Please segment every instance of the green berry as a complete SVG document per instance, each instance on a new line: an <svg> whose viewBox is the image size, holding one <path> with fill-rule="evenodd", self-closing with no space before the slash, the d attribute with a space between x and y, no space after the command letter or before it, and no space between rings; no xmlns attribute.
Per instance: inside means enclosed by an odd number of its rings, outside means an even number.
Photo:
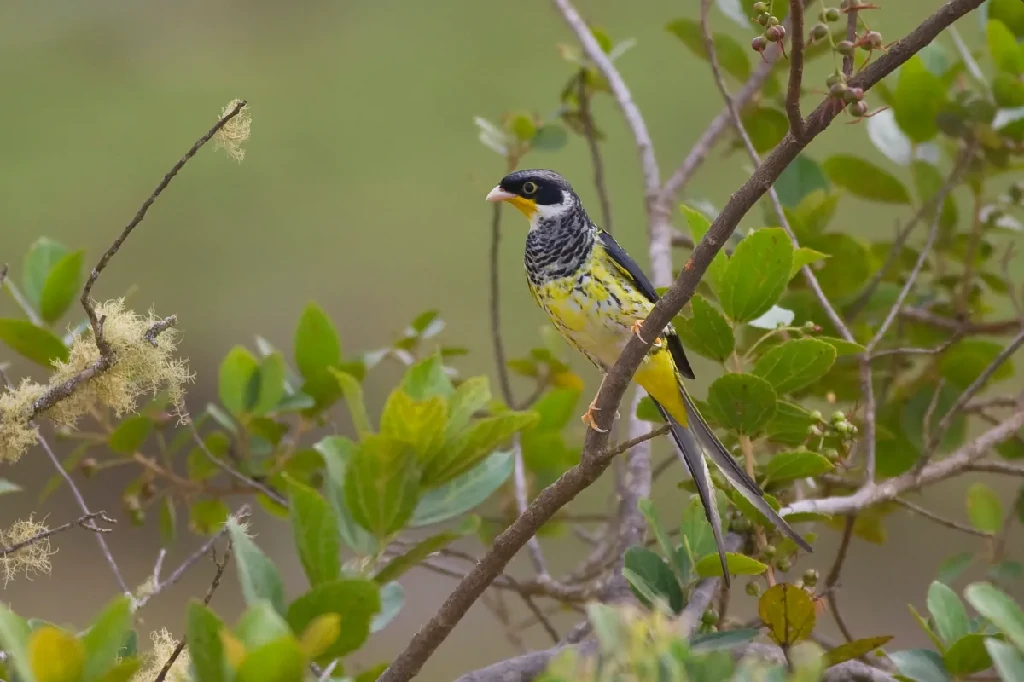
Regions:
<svg viewBox="0 0 1024 682"><path fill-rule="evenodd" d="M822 430L817 424L813 424L808 427L808 434L812 436L820 436L824 434Z"/></svg>
<svg viewBox="0 0 1024 682"><path fill-rule="evenodd" d="M832 448L827 448L822 451L822 455L831 461L836 461L839 457L839 453L836 449Z"/></svg>
<svg viewBox="0 0 1024 682"><path fill-rule="evenodd" d="M708 608L702 615L701 621L704 625L709 626L714 626L718 621L718 613L712 608Z"/></svg>
<svg viewBox="0 0 1024 682"><path fill-rule="evenodd" d="M878 31L868 31L860 42L862 49L866 50L881 49L883 45L882 36Z"/></svg>
<svg viewBox="0 0 1024 682"><path fill-rule="evenodd" d="M766 12L763 12L757 16L756 21L759 25L764 26L768 26L772 15Z"/></svg>
<svg viewBox="0 0 1024 682"><path fill-rule="evenodd" d="M810 35L811 41L823 40L828 36L829 32L827 25L823 24L816 24L811 30Z"/></svg>
<svg viewBox="0 0 1024 682"><path fill-rule="evenodd" d="M810 413L810 417L813 421L818 422L823 422L823 414L819 411L815 410Z"/></svg>
<svg viewBox="0 0 1024 682"><path fill-rule="evenodd" d="M846 415L841 411L835 411L831 417L831 421L835 424L846 420Z"/></svg>
<svg viewBox="0 0 1024 682"><path fill-rule="evenodd" d="M756 36L751 42L751 47L754 51L759 52L763 52L767 48L768 40L763 36Z"/></svg>
<svg viewBox="0 0 1024 682"><path fill-rule="evenodd" d="M863 99L864 95L864 92L862 88L848 88L843 94L844 101L847 103L857 102Z"/></svg>
<svg viewBox="0 0 1024 682"><path fill-rule="evenodd" d="M758 1L754 3L753 7L753 11L757 13L767 13L769 9L768 3Z"/></svg>
<svg viewBox="0 0 1024 682"><path fill-rule="evenodd" d="M757 597L761 594L761 589L760 584L754 581L749 581L746 585L745 589L747 594L752 597Z"/></svg>
<svg viewBox="0 0 1024 682"><path fill-rule="evenodd" d="M98 468L97 460L93 458L86 458L80 462L79 467L81 472L84 477L88 478L94 475Z"/></svg>
<svg viewBox="0 0 1024 682"><path fill-rule="evenodd" d="M792 566L791 561L787 558L784 557L775 562L776 567L779 571L786 572L790 570Z"/></svg>
<svg viewBox="0 0 1024 682"><path fill-rule="evenodd" d="M783 26L779 25L773 25L768 28L765 33L765 36L769 42L779 42L783 40L785 36L785 30Z"/></svg>
<svg viewBox="0 0 1024 682"><path fill-rule="evenodd" d="M807 587L814 588L818 581L818 574L816 570L812 569L807 569L804 573L802 577L804 583Z"/></svg>
<svg viewBox="0 0 1024 682"><path fill-rule="evenodd" d="M836 44L835 51L841 55L846 56L852 56L855 50L854 45L851 41L843 40Z"/></svg>
<svg viewBox="0 0 1024 682"><path fill-rule="evenodd" d="M775 556L777 552L777 548L773 545L769 544L764 547L762 551L762 554L766 559L771 560Z"/></svg>
<svg viewBox="0 0 1024 682"><path fill-rule="evenodd" d="M823 21L834 22L840 19L841 13L838 8L827 8L823 13Z"/></svg>
<svg viewBox="0 0 1024 682"><path fill-rule="evenodd" d="M770 15L768 22L768 26L778 26L780 22L779 21L779 20L776 16L772 15L771 17Z"/></svg>
<svg viewBox="0 0 1024 682"><path fill-rule="evenodd" d="M845 83L845 76L842 72L836 71L826 79L826 85L830 88L837 83Z"/></svg>
<svg viewBox="0 0 1024 682"><path fill-rule="evenodd" d="M844 94L848 88L845 83L837 82L829 87L829 94L833 97L840 99L844 98Z"/></svg>

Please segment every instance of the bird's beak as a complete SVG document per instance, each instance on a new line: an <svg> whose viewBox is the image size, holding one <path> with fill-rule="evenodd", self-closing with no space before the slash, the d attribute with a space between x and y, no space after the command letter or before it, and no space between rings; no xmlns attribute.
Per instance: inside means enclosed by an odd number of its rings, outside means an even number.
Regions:
<svg viewBox="0 0 1024 682"><path fill-rule="evenodd" d="M517 195L503 190L500 186L496 186L486 195L486 200L493 203L505 201L515 207L527 217L531 219L537 211L537 206L535 201Z"/></svg>
<svg viewBox="0 0 1024 682"><path fill-rule="evenodd" d="M499 186L495 186L486 196L486 201L494 203L501 201L507 201L513 199L516 195L504 190Z"/></svg>

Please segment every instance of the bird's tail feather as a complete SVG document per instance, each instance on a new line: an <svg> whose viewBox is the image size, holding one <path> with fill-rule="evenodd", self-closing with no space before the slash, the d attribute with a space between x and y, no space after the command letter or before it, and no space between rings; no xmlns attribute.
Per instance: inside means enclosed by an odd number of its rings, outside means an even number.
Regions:
<svg viewBox="0 0 1024 682"><path fill-rule="evenodd" d="M762 490L715 435L694 404L681 382L680 389L686 409L689 429L693 431L704 450L727 479L742 495L782 533L791 539L805 551L811 552L812 548L764 499Z"/></svg>
<svg viewBox="0 0 1024 682"><path fill-rule="evenodd" d="M715 489L708 467L693 431L681 425L671 417L661 404L654 401L659 410L670 426L670 431L683 461L696 485L698 493L712 529L723 570L723 579L727 587L730 585L730 577L724 547L724 540L720 516L715 495Z"/></svg>

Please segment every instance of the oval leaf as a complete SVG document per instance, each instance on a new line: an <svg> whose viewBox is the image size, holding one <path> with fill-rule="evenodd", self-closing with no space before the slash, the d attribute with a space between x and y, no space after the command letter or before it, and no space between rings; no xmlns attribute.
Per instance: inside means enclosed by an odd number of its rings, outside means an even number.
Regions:
<svg viewBox="0 0 1024 682"><path fill-rule="evenodd" d="M1002 530L1004 516L1001 502L997 494L984 483L976 482L969 487L967 495L967 511L971 523L977 530L994 534L998 533Z"/></svg>
<svg viewBox="0 0 1024 682"><path fill-rule="evenodd" d="M420 474L414 451L403 443L375 434L362 441L347 466L344 491L346 504L354 520L382 541L404 527L414 511L419 496Z"/></svg>
<svg viewBox="0 0 1024 682"><path fill-rule="evenodd" d="M896 177L874 164L859 157L848 154L837 154L825 160L823 166L825 171L833 182L859 197L883 203L910 204L910 197L905 187Z"/></svg>
<svg viewBox="0 0 1024 682"><path fill-rule="evenodd" d="M803 338L785 342L773 347L758 359L753 369L753 374L761 377L772 385L778 395L790 393L810 385L826 375L834 363L836 356L836 348L829 344L812 338Z"/></svg>
<svg viewBox="0 0 1024 682"><path fill-rule="evenodd" d="M753 435L759 433L775 415L777 400L776 393L770 384L762 378L750 374L730 373L716 379L709 388L707 404L710 413L717 423L741 435Z"/></svg>
<svg viewBox="0 0 1024 682"><path fill-rule="evenodd" d="M675 614L683 608L683 593L671 569L663 558L651 550L644 547L635 546L630 548L625 552L624 568L631 572L635 579L641 580L643 584L638 585L631 581L630 586L637 598L647 606L652 607L651 595L660 598L666 602Z"/></svg>
<svg viewBox="0 0 1024 682"><path fill-rule="evenodd" d="M705 298L699 294L694 294L690 303L692 313L690 317L678 316L673 322L673 327L686 347L703 356L722 363L733 353L735 341L732 328L725 316L720 312Z"/></svg>
<svg viewBox="0 0 1024 682"><path fill-rule="evenodd" d="M783 293L789 280L793 259L793 246L782 228L763 228L746 236L736 248L729 260L722 282L719 296L722 307L726 314L736 322L746 322L756 319L770 309Z"/></svg>
<svg viewBox="0 0 1024 682"><path fill-rule="evenodd" d="M929 588L927 598L927 605L937 632L942 641L948 646L969 632L969 620L965 607L955 592L947 586L937 581L933 581Z"/></svg>
<svg viewBox="0 0 1024 682"><path fill-rule="evenodd" d="M327 614L335 614L340 618L339 633L337 638L318 660L330 660L347 654L359 648L369 636L371 619L381 608L380 589L374 581L359 579L343 579L320 584L296 599L288 608L287 621L293 632L303 632L316 619Z"/></svg>
<svg viewBox="0 0 1024 682"><path fill-rule="evenodd" d="M867 655L885 644L894 637L890 635L886 635L854 640L829 650L826 654L826 666L831 666Z"/></svg>
<svg viewBox="0 0 1024 682"><path fill-rule="evenodd" d="M789 646L810 636L816 621L816 614L813 601L805 590L786 583L779 583L768 589L759 599L758 612L763 623L768 627L771 638L780 646Z"/></svg>
<svg viewBox="0 0 1024 682"><path fill-rule="evenodd" d="M65 255L55 263L46 278L39 300L39 310L42 317L45 321L52 324L63 316L78 294L82 278L82 266L84 258L84 251L80 250Z"/></svg>
<svg viewBox="0 0 1024 682"><path fill-rule="evenodd" d="M767 570L768 566L752 558L742 554L730 552L726 552L726 560L730 575L759 575ZM718 577L723 576L723 570L719 556L715 553L703 557L697 562L696 571L701 578Z"/></svg>
<svg viewBox="0 0 1024 682"><path fill-rule="evenodd" d="M35 326L27 320L17 319L0 319L0 340L18 354L45 367L51 367L54 360L67 361L68 357L68 349L60 339L47 329Z"/></svg>
<svg viewBox="0 0 1024 682"><path fill-rule="evenodd" d="M762 467L761 472L766 479L774 483L790 481L797 479L818 476L833 470L834 466L828 459L818 453L807 451L795 451L776 454Z"/></svg>

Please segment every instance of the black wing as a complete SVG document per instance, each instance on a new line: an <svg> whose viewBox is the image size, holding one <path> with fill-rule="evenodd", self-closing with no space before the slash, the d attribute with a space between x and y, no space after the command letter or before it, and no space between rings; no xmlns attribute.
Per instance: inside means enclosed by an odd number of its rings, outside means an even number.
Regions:
<svg viewBox="0 0 1024 682"><path fill-rule="evenodd" d="M632 281L634 285L647 299L653 303L657 302L659 298L654 287L637 263L630 256L606 231L599 230L598 235L602 246L620 268ZM670 333L666 335L669 350L677 367L684 377L694 380L695 376L686 356L680 340L674 333Z"/></svg>

